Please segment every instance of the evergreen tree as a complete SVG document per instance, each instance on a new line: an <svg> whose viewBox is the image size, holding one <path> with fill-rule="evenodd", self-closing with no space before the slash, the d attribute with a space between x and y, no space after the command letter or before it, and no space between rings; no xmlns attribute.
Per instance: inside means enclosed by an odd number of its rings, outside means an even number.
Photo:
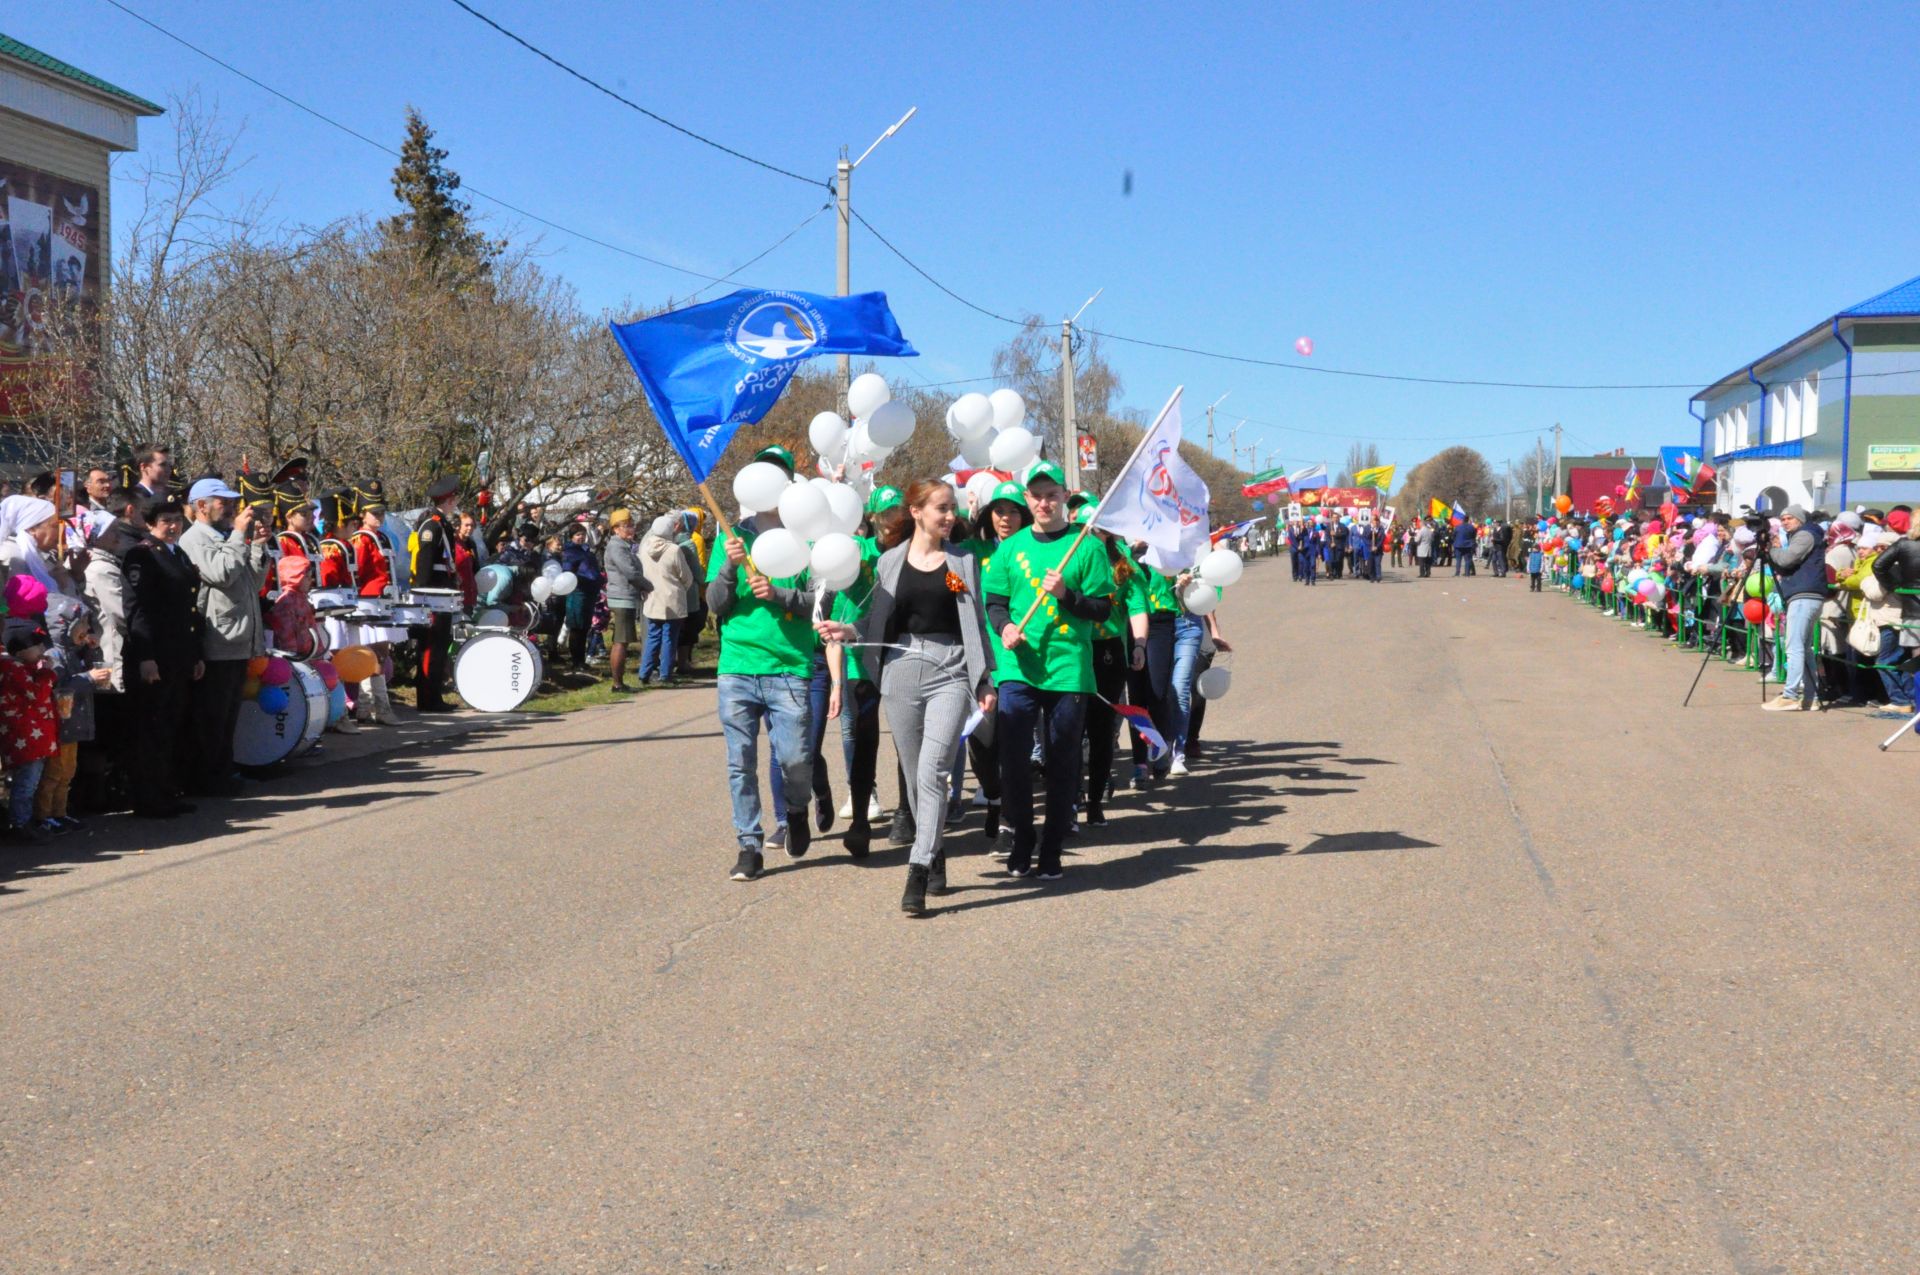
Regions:
<svg viewBox="0 0 1920 1275"><path fill-rule="evenodd" d="M408 107L406 137L392 179L393 192L403 209L384 224L389 236L408 245L435 264L455 262L473 265L484 271L500 247L473 229L469 221L470 206L456 196L462 179L444 164L448 151L432 144L433 132L415 108Z"/></svg>

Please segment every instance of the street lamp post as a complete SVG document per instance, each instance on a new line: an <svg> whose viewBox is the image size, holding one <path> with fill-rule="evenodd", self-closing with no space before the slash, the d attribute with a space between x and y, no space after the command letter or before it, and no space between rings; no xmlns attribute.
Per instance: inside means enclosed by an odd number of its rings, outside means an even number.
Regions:
<svg viewBox="0 0 1920 1275"><path fill-rule="evenodd" d="M883 142L895 134L917 111L917 106L911 108L879 137L856 159L849 161L844 146L836 168L837 232L837 287L839 296L850 296L850 181L852 173ZM850 381L850 357L843 354L837 357L838 368L840 411L847 412L846 396Z"/></svg>
<svg viewBox="0 0 1920 1275"><path fill-rule="evenodd" d="M1063 453L1062 459L1069 492L1080 490L1079 454L1075 413L1075 377L1072 346L1072 329L1075 322L1105 289L1101 288L1096 291L1071 318L1064 320L1062 325L1061 346Z"/></svg>

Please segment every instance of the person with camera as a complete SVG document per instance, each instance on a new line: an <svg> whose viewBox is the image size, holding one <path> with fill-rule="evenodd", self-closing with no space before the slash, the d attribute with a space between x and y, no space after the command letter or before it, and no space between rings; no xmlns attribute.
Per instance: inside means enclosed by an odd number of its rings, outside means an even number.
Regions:
<svg viewBox="0 0 1920 1275"><path fill-rule="evenodd" d="M179 550L199 573L198 610L201 621L203 673L192 691L190 713L190 737L194 746L186 777L189 790L204 795L233 795L238 786L234 770L233 744L248 662L265 651L260 597L272 566L269 522L251 506L236 506L241 495L217 476L196 480L188 493L195 521L179 536Z"/></svg>
<svg viewBox="0 0 1920 1275"><path fill-rule="evenodd" d="M1821 607L1827 594L1827 568L1824 552L1824 538L1809 523L1806 508L1791 504L1780 515L1781 533L1771 547L1762 542L1764 560L1774 568L1776 588L1784 602L1786 619L1786 681L1780 696L1762 706L1766 711L1792 711L1817 695L1809 664L1809 646L1815 640Z"/></svg>

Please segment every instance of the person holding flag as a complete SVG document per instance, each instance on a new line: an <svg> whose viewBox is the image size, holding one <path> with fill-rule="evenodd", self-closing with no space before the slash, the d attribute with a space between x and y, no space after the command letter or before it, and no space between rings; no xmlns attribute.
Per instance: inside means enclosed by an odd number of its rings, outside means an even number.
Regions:
<svg viewBox="0 0 1920 1275"><path fill-rule="evenodd" d="M1095 626L1111 614L1112 575L1101 553L1074 554L1082 536L1073 535L1067 519L1065 477L1057 465L1042 459L1025 474L1026 501L1035 521L999 544L981 584L991 629L1001 635L995 677L999 697L997 720L1004 817L1012 836L1009 873L1054 881L1062 876L1061 854L1078 788L1086 696L1095 690L1091 649ZM1037 726L1045 716L1046 817L1043 834L1036 837L1030 758Z"/></svg>

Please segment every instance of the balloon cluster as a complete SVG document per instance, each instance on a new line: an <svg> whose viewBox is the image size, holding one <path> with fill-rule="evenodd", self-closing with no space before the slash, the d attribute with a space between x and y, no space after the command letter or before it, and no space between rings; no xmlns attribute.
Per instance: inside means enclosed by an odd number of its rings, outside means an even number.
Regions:
<svg viewBox="0 0 1920 1275"><path fill-rule="evenodd" d="M824 466L835 469L844 467L849 474L864 476L871 473L912 436L917 422L909 405L893 400L885 379L876 373L866 373L853 380L847 392L847 404L855 419L850 423L836 412L820 412L809 425L809 440ZM751 507L770 510L770 503Z"/></svg>
<svg viewBox="0 0 1920 1275"><path fill-rule="evenodd" d="M558 561L551 560L543 565L541 575L532 581L529 588L533 601L537 604L544 604L551 598L558 597L563 598L574 592L578 586L578 577L573 573L565 570Z"/></svg>
<svg viewBox="0 0 1920 1275"><path fill-rule="evenodd" d="M742 509L754 512L777 511L782 525L760 532L751 546L753 565L768 577L785 578L811 570L813 582L823 588L837 590L849 587L859 575L861 552L855 537L866 507L857 490L848 484L823 478L790 478L782 467L762 460L743 467L734 479L734 494ZM817 446L822 418L840 419L832 413L822 413L811 432ZM907 411L907 432L912 433L912 415Z"/></svg>
<svg viewBox="0 0 1920 1275"><path fill-rule="evenodd" d="M1190 613L1203 616L1213 611L1218 605L1221 591L1239 581L1244 571L1244 561L1235 551L1225 548L1215 548L1198 559L1192 578L1182 591L1180 600ZM1203 697L1211 700L1224 697L1231 685L1231 675L1227 668L1217 665L1204 671L1196 681L1196 688Z"/></svg>
<svg viewBox="0 0 1920 1275"><path fill-rule="evenodd" d="M986 395L975 392L961 396L948 408L946 426L966 466L977 469L990 467L1015 474L1040 458L1042 440L1025 426L1025 403L1015 390L1003 388Z"/></svg>

